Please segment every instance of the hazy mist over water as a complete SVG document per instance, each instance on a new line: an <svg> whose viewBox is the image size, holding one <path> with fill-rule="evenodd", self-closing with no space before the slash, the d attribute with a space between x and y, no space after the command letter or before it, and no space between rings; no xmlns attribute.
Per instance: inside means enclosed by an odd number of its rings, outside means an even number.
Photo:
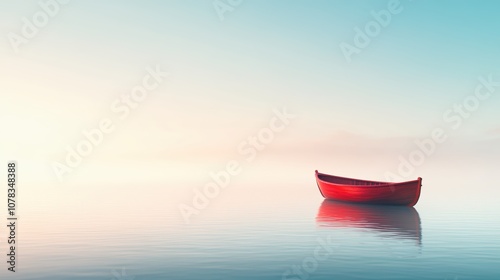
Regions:
<svg viewBox="0 0 500 280"><path fill-rule="evenodd" d="M323 200L315 184L312 170L303 170L308 180L294 180L297 176L287 176L283 166L262 170L271 180L266 184L266 175L252 178L252 174L247 174L244 181L237 178L226 188L186 224L178 207L180 203L190 204L194 195L193 188L203 185L164 184L94 185L66 187L44 186L44 199L39 199L41 191L30 185L23 187L21 225L18 233L22 241L19 252L21 272L14 277L2 270L1 275L7 279L113 279L113 273L122 275L122 268L127 277L139 279L386 279L495 279L499 274L497 266L500 254L499 229L498 183L492 172L483 173L494 166L469 167L469 175L458 168L452 177L450 167L442 165L443 176L436 170L424 174L422 193L419 203L413 208L345 204ZM320 259L315 259L315 251L319 247L319 252Z"/></svg>
<svg viewBox="0 0 500 280"><path fill-rule="evenodd" d="M4 1L0 1L0 87L0 217L0 279L82 280L167 279L182 280L297 279L500 279L500 181L497 175L500 156L500 71L499 2L379 0L374 1L154 0L65 1L59 0ZM415 208L343 204L322 199L314 178L314 170L334 175L380 181L405 181L423 177L422 195ZM16 232L9 229L8 197L15 190ZM16 184L9 187L7 162L16 162ZM16 252L16 273L9 271L8 254ZM15 234L16 250L8 243Z"/></svg>

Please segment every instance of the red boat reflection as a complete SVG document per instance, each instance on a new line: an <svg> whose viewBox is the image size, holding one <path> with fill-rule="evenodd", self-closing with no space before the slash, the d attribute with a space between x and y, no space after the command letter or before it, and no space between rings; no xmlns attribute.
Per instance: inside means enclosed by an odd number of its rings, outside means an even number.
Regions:
<svg viewBox="0 0 500 280"><path fill-rule="evenodd" d="M321 227L345 227L369 229L392 236L408 239L416 240L420 245L422 240L421 229L421 223L419 215L415 208L411 207L404 207L380 205L376 205L354 204L329 200L324 200L319 209L316 219L317 225Z"/></svg>

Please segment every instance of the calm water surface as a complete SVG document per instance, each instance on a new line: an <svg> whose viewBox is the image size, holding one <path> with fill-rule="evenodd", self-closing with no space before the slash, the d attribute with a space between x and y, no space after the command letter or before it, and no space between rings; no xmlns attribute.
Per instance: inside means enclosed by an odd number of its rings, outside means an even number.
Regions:
<svg viewBox="0 0 500 280"><path fill-rule="evenodd" d="M500 279L500 231L499 204L495 202L497 196L485 191L474 196L474 192L446 195L449 186L434 187L425 184L420 202L413 208L352 205L322 200L314 183L294 186L253 187L236 185L217 197L187 225L183 221L178 209L179 202L189 202L191 188L176 189L163 186L96 187L61 189L49 187L38 193L25 191L19 231L18 273L7 272L5 264L0 273L0 279L174 279L180 280L213 279ZM461 190L467 187L454 185Z"/></svg>

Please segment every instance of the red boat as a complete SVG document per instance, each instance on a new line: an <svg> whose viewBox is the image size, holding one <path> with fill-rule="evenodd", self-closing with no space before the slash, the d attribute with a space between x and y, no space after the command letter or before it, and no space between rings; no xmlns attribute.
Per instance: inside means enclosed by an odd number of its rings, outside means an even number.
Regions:
<svg viewBox="0 0 500 280"><path fill-rule="evenodd" d="M336 176L320 173L316 169L315 173L317 184L323 197L335 200L349 202L376 204L413 206L417 203L420 196L422 178L419 177L417 180L397 183L385 182L362 180Z"/></svg>

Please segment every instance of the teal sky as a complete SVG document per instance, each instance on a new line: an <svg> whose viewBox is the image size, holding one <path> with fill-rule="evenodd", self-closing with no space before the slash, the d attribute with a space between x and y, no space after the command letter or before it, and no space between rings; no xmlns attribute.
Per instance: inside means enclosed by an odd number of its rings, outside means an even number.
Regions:
<svg viewBox="0 0 500 280"><path fill-rule="evenodd" d="M40 8L37 1L11 1L0 1L0 76L0 89L3 101L0 105L0 122L6 131L15 131L12 136L1 140L2 151L8 157L53 160L63 157L65 145L74 145L81 137L81 130L95 127L99 119L109 114L109 106L116 97L129 90L141 80L147 66L160 65L171 74L169 80L147 99L92 157L190 161L205 158L223 161L236 151L237 144L266 124L274 108L286 107L298 117L285 133L274 151L303 151L313 146L313 155L325 154L322 149L334 146L339 149L354 142L360 147L372 147L374 139L409 148L415 138L428 137L434 127L443 127L464 145L496 139L500 136L499 108L500 104L500 87L454 132L443 119L443 114L472 94L479 83L478 77L493 74L500 80L499 1L400 1L402 12L392 15L390 21L349 64L339 46L343 42L354 45L355 27L363 29L373 18L371 11L385 10L391 1L282 1L246 0L225 14L221 22L212 1L74 1L60 7L60 11L32 38L15 52L8 37L10 33L22 34L23 17L31 18Z"/></svg>

